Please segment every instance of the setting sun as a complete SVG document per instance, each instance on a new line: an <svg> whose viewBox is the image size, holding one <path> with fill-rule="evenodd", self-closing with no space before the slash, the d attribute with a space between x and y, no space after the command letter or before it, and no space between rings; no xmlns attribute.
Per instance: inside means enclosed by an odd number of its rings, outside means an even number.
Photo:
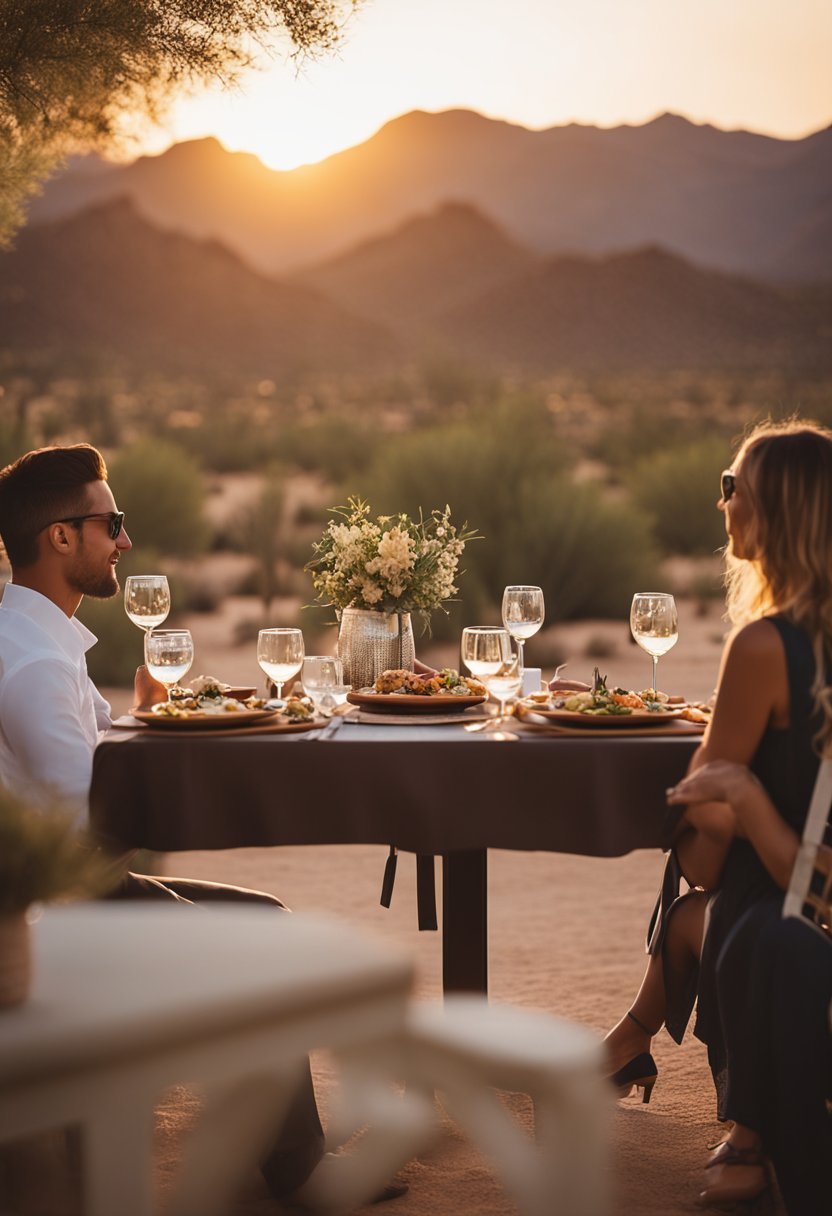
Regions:
<svg viewBox="0 0 832 1216"><path fill-rule="evenodd" d="M296 66L287 54L262 63L231 90L214 88L178 102L163 127L144 132L132 151L158 152L175 142L214 134L228 149L254 152L271 168L291 169L367 139L388 120L408 111L467 108L534 128L578 122L604 126L644 122L667 110L725 128L740 128L797 138L830 122L826 48L832 43L832 9L822 0L801 0L787 12L777 0L761 0L754 8L753 31L719 0L703 0L696 7L643 0L624 6L609 0L553 5L547 0L521 0L507 17L505 6L472 0L371 0L350 19L338 54Z"/></svg>

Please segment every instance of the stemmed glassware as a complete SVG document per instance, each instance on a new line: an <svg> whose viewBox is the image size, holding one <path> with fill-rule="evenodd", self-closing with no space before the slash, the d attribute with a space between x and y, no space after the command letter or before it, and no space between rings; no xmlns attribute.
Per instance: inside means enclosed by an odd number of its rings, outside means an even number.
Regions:
<svg viewBox="0 0 832 1216"><path fill-rule="evenodd" d="M504 664L504 644L507 639L507 633L504 628L495 626L471 626L463 629L461 641L461 660L474 678L485 681L489 676L497 673Z"/></svg>
<svg viewBox="0 0 832 1216"><path fill-rule="evenodd" d="M346 702L349 686L344 683L343 665L340 659L333 657L316 655L304 657L301 669L301 680L304 691L310 698L318 711L329 717L338 706Z"/></svg>
<svg viewBox="0 0 832 1216"><path fill-rule="evenodd" d="M537 586L513 585L505 587L502 604L502 617L505 628L517 643L519 669L522 677L524 666L524 642L538 632L544 621L544 601L542 589Z"/></svg>
<svg viewBox="0 0 832 1216"><path fill-rule="evenodd" d="M513 650L511 637L505 628L487 626L465 627L462 634L461 653L462 661L474 677L482 681L500 705L499 711L492 725L497 725L507 714L507 703L520 692L522 684L522 671L519 664L519 650ZM478 727L470 727L473 731Z"/></svg>
<svg viewBox="0 0 832 1216"><path fill-rule="evenodd" d="M652 660L652 675L653 693L657 692L657 659L668 652L678 641L678 615L674 598L670 593L649 593L636 593L633 598L630 615L630 626L633 637L640 647L650 655Z"/></svg>
<svg viewBox="0 0 832 1216"><path fill-rule="evenodd" d="M150 675L165 686L170 700L173 689L191 668L194 657L194 646L192 636L189 630L147 630L144 643L146 667Z"/></svg>
<svg viewBox="0 0 832 1216"><path fill-rule="evenodd" d="M498 722L507 716L507 704L520 693L522 685L522 674L520 646L518 641L516 651L512 649L512 640L507 631L502 631L500 642L502 660L498 671L483 677L484 681L489 691L499 703Z"/></svg>
<svg viewBox="0 0 832 1216"><path fill-rule="evenodd" d="M171 600L167 577L163 575L129 575L125 582L124 596L125 610L130 620L147 633L163 623L170 612Z"/></svg>
<svg viewBox="0 0 832 1216"><path fill-rule="evenodd" d="M304 645L302 631L298 628L282 627L264 629L259 631L257 647L257 662L269 680L277 686L277 697L282 700L282 688L285 683L300 672L304 657Z"/></svg>

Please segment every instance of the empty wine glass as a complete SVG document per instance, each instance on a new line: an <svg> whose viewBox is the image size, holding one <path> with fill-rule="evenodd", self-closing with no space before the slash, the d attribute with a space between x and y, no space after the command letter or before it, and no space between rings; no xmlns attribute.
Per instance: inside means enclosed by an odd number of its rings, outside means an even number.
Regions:
<svg viewBox="0 0 832 1216"><path fill-rule="evenodd" d="M636 593L633 598L630 615L630 626L633 637L640 647L650 655L652 660L652 681L654 695L657 690L657 659L668 652L678 641L678 616L674 597L667 593Z"/></svg>
<svg viewBox="0 0 832 1216"><path fill-rule="evenodd" d="M166 575L129 575L125 582L124 596L125 610L130 620L140 628L148 632L164 622L169 614L171 603L170 591Z"/></svg>
<svg viewBox="0 0 832 1216"><path fill-rule="evenodd" d="M310 698L317 709L326 716L330 716L337 706L346 702L349 686L344 684L343 665L340 659L334 657L317 655L304 657L301 669L301 680L304 691Z"/></svg>
<svg viewBox="0 0 832 1216"><path fill-rule="evenodd" d="M304 645L302 632L299 628L283 627L263 629L259 631L257 647L257 661L269 680L277 686L277 697L282 700L282 688L285 683L300 672L304 657Z"/></svg>
<svg viewBox="0 0 832 1216"><path fill-rule="evenodd" d="M190 669L194 658L194 645L190 630L147 630L144 643L146 667L151 676L166 686L169 701L173 690Z"/></svg>
<svg viewBox="0 0 832 1216"><path fill-rule="evenodd" d="M542 589L538 586L512 585L504 589L502 604L502 617L504 625L517 644L519 669L522 677L524 666L524 642L540 630L544 620L544 601Z"/></svg>

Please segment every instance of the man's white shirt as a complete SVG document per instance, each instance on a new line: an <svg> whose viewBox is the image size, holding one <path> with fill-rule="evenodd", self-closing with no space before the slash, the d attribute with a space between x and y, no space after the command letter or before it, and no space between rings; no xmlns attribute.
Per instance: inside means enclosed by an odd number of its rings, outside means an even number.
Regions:
<svg viewBox="0 0 832 1216"><path fill-rule="evenodd" d="M59 802L76 814L79 826L86 826L93 753L100 733L111 725L111 709L88 676L85 655L98 639L80 622L67 616L50 599L33 590L9 582L5 588L0 609L0 781L10 791L36 806L47 807Z"/></svg>

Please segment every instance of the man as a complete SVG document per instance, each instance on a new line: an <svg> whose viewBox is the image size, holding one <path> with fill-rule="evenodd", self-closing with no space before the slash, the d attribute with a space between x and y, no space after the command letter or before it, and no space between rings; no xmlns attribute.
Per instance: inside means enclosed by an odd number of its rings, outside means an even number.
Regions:
<svg viewBox="0 0 832 1216"><path fill-rule="evenodd" d="M72 810L80 826L85 826L93 756L98 734L111 724L109 707L87 675L85 653L97 640L74 615L84 595L110 599L118 593L117 563L132 546L108 483L105 463L96 448L81 444L32 451L0 471L0 533L13 573L0 605L0 783L20 797L43 810L59 804ZM323 1154L323 1134L309 1077L293 1104L278 1143L262 1167L270 1189L279 1199L292 1193L305 1182ZM116 893L123 898L177 899L191 903L208 899L244 899L284 906L272 896L214 884L128 875ZM141 667L136 677L136 697L139 704L152 700L155 683Z"/></svg>

